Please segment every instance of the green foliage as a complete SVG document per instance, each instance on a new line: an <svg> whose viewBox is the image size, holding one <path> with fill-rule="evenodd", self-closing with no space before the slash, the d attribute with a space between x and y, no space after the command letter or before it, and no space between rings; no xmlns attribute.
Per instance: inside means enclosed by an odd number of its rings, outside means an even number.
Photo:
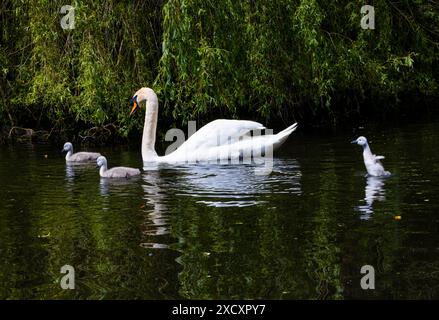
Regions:
<svg viewBox="0 0 439 320"><path fill-rule="evenodd" d="M0 123L9 125L54 126L61 130L73 128L77 131L95 126L101 127L110 123L118 123L119 134L126 134L132 121L127 121L129 110L128 102L133 92L142 85L152 84L156 73L156 67L160 57L159 48L161 30L160 19L161 1L96 1L85 3L77 1L70 4L75 7L75 28L71 30L63 30L59 22L63 16L59 11L66 1L14 1L8 0L2 3L2 23L4 27L1 40L0 60L1 64L2 103L0 112L10 111L11 116L9 120L2 116Z"/></svg>
<svg viewBox="0 0 439 320"><path fill-rule="evenodd" d="M163 13L163 37L165 49L161 59L157 84L163 88L163 100L170 106L174 117L187 119L199 116L207 117L224 113L231 115L244 115L251 110L253 117L266 118L285 113L299 115L304 109L331 117L336 120L345 107L352 109L357 105L350 105L346 98L356 102L382 101L390 105L398 103L402 94L422 95L437 97L439 20L438 5L430 1L409 1L395 3L384 0L374 1L376 20L376 30L363 30L360 25L362 1L337 0L333 1L313 0L291 1L259 1L221 2L172 0L166 3Z"/></svg>
<svg viewBox="0 0 439 320"><path fill-rule="evenodd" d="M59 0L3 0L0 6L1 31L0 42L0 124L10 126L17 125L79 131L114 124L121 136L141 127L141 117L128 119L128 100L140 86L152 86L159 94L163 117L169 122L183 123L191 119L206 120L216 117L249 117L265 121L285 117L299 118L311 113L311 121L324 118L336 121L346 113L364 106L360 112L367 111L372 103L390 107L397 106L406 95L438 99L439 62L439 7L436 2L425 0L408 0L397 2L382 0L374 0L376 30L363 30L360 25L362 0L303 0L213 1L209 0L127 1L72 1L75 11L75 30L62 30L60 8L66 3Z"/></svg>

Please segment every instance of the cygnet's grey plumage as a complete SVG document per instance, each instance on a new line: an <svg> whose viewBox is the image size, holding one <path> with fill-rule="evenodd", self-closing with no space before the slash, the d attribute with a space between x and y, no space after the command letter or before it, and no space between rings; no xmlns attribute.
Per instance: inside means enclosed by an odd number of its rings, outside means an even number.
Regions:
<svg viewBox="0 0 439 320"><path fill-rule="evenodd" d="M97 160L97 166L101 168L99 172L101 177L106 178L128 178L134 176L140 175L140 170L135 168L125 167L116 167L109 169L107 167L107 161L105 157L104 156L100 156Z"/></svg>
<svg viewBox="0 0 439 320"><path fill-rule="evenodd" d="M366 138L364 136L360 136L355 140L350 143L361 145L363 148L363 157L365 166L369 176L380 177L390 176L391 174L389 171L385 171L383 166L380 160L384 159L386 157L377 155L372 154L372 153Z"/></svg>
<svg viewBox="0 0 439 320"><path fill-rule="evenodd" d="M90 152L83 152L73 153L73 147L72 143L68 142L67 141L64 145L62 152L67 152L67 153L65 158L67 163L68 162L84 162L96 160L101 155L100 153Z"/></svg>

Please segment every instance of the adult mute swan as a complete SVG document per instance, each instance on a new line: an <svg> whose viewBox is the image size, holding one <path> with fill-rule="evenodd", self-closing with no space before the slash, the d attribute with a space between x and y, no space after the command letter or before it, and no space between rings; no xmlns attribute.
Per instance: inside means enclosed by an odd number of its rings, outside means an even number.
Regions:
<svg viewBox="0 0 439 320"><path fill-rule="evenodd" d="M83 162L95 160L101 155L100 153L88 152L83 152L73 153L73 147L72 143L68 142L66 142L63 147L62 151L60 152L67 152L65 159L66 159L66 162Z"/></svg>
<svg viewBox="0 0 439 320"><path fill-rule="evenodd" d="M250 136L250 131L265 129L263 125L254 121L217 119L207 124L198 130L177 149L171 153L164 156L158 156L155 150L155 144L158 113L158 98L154 91L150 88L143 87L136 92L131 100L133 106L130 115L134 113L140 107L140 103L146 100L146 108L142 142L142 158L144 163L153 162L166 162L170 163L181 162L205 161L238 158L244 155L261 154L261 150L273 150L280 146L297 127L297 122L275 135L270 135Z"/></svg>
<svg viewBox="0 0 439 320"><path fill-rule="evenodd" d="M365 166L367 170L369 176L378 177L382 177L389 176L392 174L388 171L385 171L383 166L380 160L384 159L386 157L372 154L371 150L369 146L366 137L360 136L355 140L350 143L359 145L363 147L363 157Z"/></svg>
<svg viewBox="0 0 439 320"><path fill-rule="evenodd" d="M107 161L105 157L104 156L100 156L97 160L97 167L100 167L99 173L101 177L106 178L128 178L134 176L140 175L140 170L135 168L123 167L116 167L109 169L107 167Z"/></svg>

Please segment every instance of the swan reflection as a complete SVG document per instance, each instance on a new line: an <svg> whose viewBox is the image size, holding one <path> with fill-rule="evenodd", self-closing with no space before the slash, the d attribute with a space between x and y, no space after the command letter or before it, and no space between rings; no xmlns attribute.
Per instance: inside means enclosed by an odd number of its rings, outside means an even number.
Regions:
<svg viewBox="0 0 439 320"><path fill-rule="evenodd" d="M72 181L75 176L80 176L80 175L91 167L94 168L95 164L96 163L90 164L92 163L80 163L70 162L66 162L65 171L66 169L66 178L69 182L73 182Z"/></svg>
<svg viewBox="0 0 439 320"><path fill-rule="evenodd" d="M301 172L299 163L294 159L275 159L272 173L268 175L255 175L254 166L250 165L189 164L185 165L179 165L155 164L144 169L142 177L143 198L145 202L145 210L148 216L142 226L143 232L146 236L161 236L169 233L169 215L167 203L173 199L174 203L176 197L180 197L192 199L194 203L214 207L243 207L252 206L269 201L272 193L301 194ZM150 247L151 243L147 243L142 245Z"/></svg>
<svg viewBox="0 0 439 320"><path fill-rule="evenodd" d="M142 177L142 186L144 193L143 199L146 201L146 210L148 215L146 220L143 224L143 234L151 236L157 236L164 235L169 233L167 215L166 217L167 209L165 202L165 196L164 190L165 181L161 179L160 171L155 171L146 171Z"/></svg>
<svg viewBox="0 0 439 320"><path fill-rule="evenodd" d="M273 169L270 175L256 175L252 165L238 165L200 164L173 166L163 164L145 169L139 179L109 179L101 178L100 183L100 192L103 197L104 210L111 208L110 201L114 195L135 199L139 191L141 192L140 201L140 207L143 217L140 227L142 234L141 247L162 249L168 247L170 228L171 208L175 208L175 203L179 198L192 208L197 205L219 207L247 207L270 201L272 194L302 194L300 164L294 159L275 159Z"/></svg>
<svg viewBox="0 0 439 320"><path fill-rule="evenodd" d="M364 220L369 220L373 212L373 203L376 201L385 201L385 189L384 191L385 180L384 178L368 176L367 179L367 183L365 189L365 197L362 201L366 204L357 206L357 209L361 214L360 218Z"/></svg>
<svg viewBox="0 0 439 320"><path fill-rule="evenodd" d="M112 193L116 193L120 196L130 196L132 188L137 186L136 181L140 180L138 177L132 177L128 179L124 178L119 179L103 178L101 176L99 187L101 196L107 197Z"/></svg>
<svg viewBox="0 0 439 320"><path fill-rule="evenodd" d="M147 171L140 176L132 177L128 179L117 179L101 178L99 186L100 193L103 198L103 210L111 210L111 199L116 195L123 198L129 199L135 208L140 207L140 211L145 214L140 225L140 229L142 233L142 238L139 246L146 248L150 248L159 249L168 248L167 244L161 243L165 240L156 237L166 235L169 233L167 214L167 208L165 203L166 197L164 186L166 182L160 177L160 171ZM131 206L127 205L124 207L128 208ZM137 202L140 198L140 203Z"/></svg>
<svg viewBox="0 0 439 320"><path fill-rule="evenodd" d="M301 183L300 185L301 172L299 163L293 159L275 159L273 169L270 175L261 175L255 174L254 165L217 165L213 164L205 165L195 165L178 168L183 175L175 186L173 190L177 196L190 197L197 203L215 207L242 207L253 206L262 203L267 202L272 193L284 193L301 194Z"/></svg>
<svg viewBox="0 0 439 320"><path fill-rule="evenodd" d="M75 187L75 182L78 178L86 176L86 172L87 173L95 168L95 165L90 163L83 163L67 162L65 168L65 175L67 191L72 192L74 191Z"/></svg>

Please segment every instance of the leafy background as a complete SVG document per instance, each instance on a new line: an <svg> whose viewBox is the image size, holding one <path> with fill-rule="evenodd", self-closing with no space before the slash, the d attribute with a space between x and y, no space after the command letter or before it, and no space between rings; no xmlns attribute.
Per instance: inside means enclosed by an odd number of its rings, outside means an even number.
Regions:
<svg viewBox="0 0 439 320"><path fill-rule="evenodd" d="M60 27L62 0L2 0L0 10L1 31L0 40L0 125L4 130L16 126L42 129L65 136L80 134L112 134L119 137L136 136L142 127L142 117L129 118L128 100L138 88L144 86L153 87L158 94L161 106L160 120L165 125L183 126L188 120L197 120L202 123L218 117L247 118L274 125L297 120L308 123L337 125L365 115L380 119L387 114L400 113L402 109L416 112L420 106L426 105L433 110L438 97L439 63L439 2L431 0L374 1L344 0L259 0L235 1L227 0L71 1L75 9L75 30L64 30ZM360 26L361 17L360 8L366 4L375 6L375 30L363 30Z"/></svg>

